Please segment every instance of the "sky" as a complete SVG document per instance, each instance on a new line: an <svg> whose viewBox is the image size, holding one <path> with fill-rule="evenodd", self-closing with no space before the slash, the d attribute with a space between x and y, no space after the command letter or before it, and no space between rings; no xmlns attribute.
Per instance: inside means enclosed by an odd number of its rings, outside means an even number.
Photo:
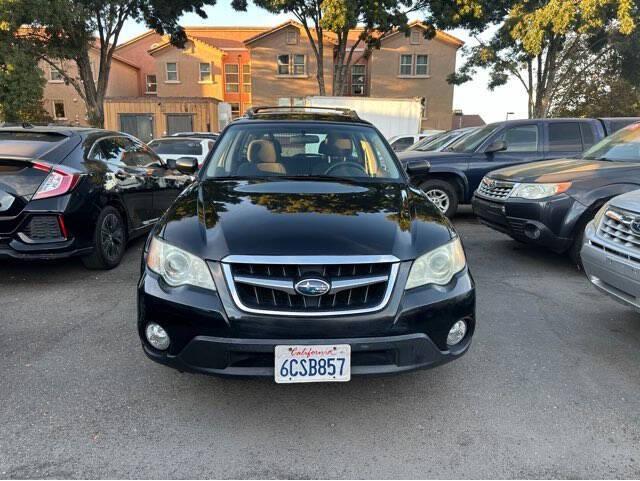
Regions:
<svg viewBox="0 0 640 481"><path fill-rule="evenodd" d="M511 112L509 119L526 118L527 114L526 96L523 87L513 79L503 86L491 91L487 88L488 78L488 73L484 71L479 73L473 80L454 89L454 96L453 109L460 109L466 114L479 114L487 123L506 119L507 112ZM254 6L250 2L247 12L238 12L232 9L229 1L219 0L218 4L212 7L205 8L208 18L204 20L195 14L184 15L180 20L180 24L184 26L210 25L229 26L274 26L285 21L290 17L283 15L274 15ZM144 24L128 22L123 30L120 41L124 42L147 30ZM469 45L474 45L476 41L468 36L464 30L453 30L448 32L464 41ZM457 62L458 66L462 64L462 57L459 51Z"/></svg>

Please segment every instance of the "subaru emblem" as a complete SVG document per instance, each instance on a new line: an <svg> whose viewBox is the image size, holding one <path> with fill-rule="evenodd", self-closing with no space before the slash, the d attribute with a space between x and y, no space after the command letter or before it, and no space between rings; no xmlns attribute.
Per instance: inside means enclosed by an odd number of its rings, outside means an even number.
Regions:
<svg viewBox="0 0 640 481"><path fill-rule="evenodd" d="M294 287L295 291L302 295L307 296L321 296L329 292L330 288L330 284L324 280L316 278L306 278L308 279L303 279L296 283Z"/></svg>
<svg viewBox="0 0 640 481"><path fill-rule="evenodd" d="M630 227L632 232L637 235L640 235L640 219L635 219L635 220L631 222Z"/></svg>

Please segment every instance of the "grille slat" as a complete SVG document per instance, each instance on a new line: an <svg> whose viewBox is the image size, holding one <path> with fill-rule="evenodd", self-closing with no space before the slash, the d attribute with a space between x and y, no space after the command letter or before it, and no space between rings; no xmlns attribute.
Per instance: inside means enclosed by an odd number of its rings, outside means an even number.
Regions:
<svg viewBox="0 0 640 481"><path fill-rule="evenodd" d="M640 221L640 216L634 216L621 212L610 209L605 214L602 219L598 228L598 232L599 236L615 244L636 250L640 250L640 231L636 233L631 226L634 223Z"/></svg>
<svg viewBox="0 0 640 481"><path fill-rule="evenodd" d="M485 176L481 182L475 194L488 199L497 200L504 200L508 198L514 189L515 183L506 181L501 181L490 179Z"/></svg>
<svg viewBox="0 0 640 481"><path fill-rule="evenodd" d="M334 313L378 309L384 307L390 295L390 291L393 286L398 266L392 262L366 263L355 262L351 263L312 265L270 264L231 262L222 266L239 308L275 313L302 314L313 313L330 315ZM320 296L312 296L302 295L293 289L295 285L300 279L319 277L330 283L336 283L332 290Z"/></svg>

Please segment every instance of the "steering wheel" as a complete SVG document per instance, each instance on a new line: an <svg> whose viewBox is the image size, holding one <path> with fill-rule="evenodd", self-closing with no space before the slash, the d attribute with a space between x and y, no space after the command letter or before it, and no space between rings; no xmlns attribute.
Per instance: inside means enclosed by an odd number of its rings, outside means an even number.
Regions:
<svg viewBox="0 0 640 481"><path fill-rule="evenodd" d="M363 166L355 162L348 161L346 162L340 162L335 164L328 167L324 173L324 175L330 175L333 171L343 167L346 168L356 169L360 173L367 175L367 173Z"/></svg>

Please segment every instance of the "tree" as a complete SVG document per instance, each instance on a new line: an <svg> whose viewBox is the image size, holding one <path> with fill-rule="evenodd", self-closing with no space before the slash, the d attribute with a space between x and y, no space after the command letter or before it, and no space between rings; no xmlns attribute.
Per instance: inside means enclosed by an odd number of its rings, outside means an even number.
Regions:
<svg viewBox="0 0 640 481"><path fill-rule="evenodd" d="M47 122L51 120L42 104L43 89L45 80L41 71L37 66L37 60L34 56L15 47L10 35L0 34L0 118L6 122L14 123L25 122Z"/></svg>
<svg viewBox="0 0 640 481"><path fill-rule="evenodd" d="M184 12L194 12L206 19L203 6L216 4L214 0L5 0L0 3L0 22L13 26L25 50L37 52L42 60L61 73L67 83L73 86L85 103L90 123L101 128L104 123L103 106L108 84L112 59L123 27L127 20L143 22L160 34L169 34L171 43L182 48L186 40L186 35L177 20ZM71 60L75 65L78 75L72 75L60 67L61 60ZM98 50L100 63L96 66L97 72L92 71L90 52L93 47ZM17 31L19 25L28 25L30 29Z"/></svg>
<svg viewBox="0 0 640 481"><path fill-rule="evenodd" d="M423 0L403 0L399 1L383 0L253 0L256 5L273 13L281 13L290 14L302 25L316 58L317 66L316 77L318 85L319 95L326 95L327 90L324 75L324 63L325 39L330 35L335 39L336 45L333 58L334 78L332 87L333 95L344 95L348 70L354 59L354 53L358 47L364 46L364 56L368 56L373 48L378 48L383 37L396 29L406 27L408 13L423 7ZM349 33L357 26L363 27L353 44L349 45ZM239 10L246 10L247 0L233 0L232 5Z"/></svg>
<svg viewBox="0 0 640 481"><path fill-rule="evenodd" d="M634 31L638 8L629 0L577 0L569 2L562 0L519 0L507 1L481 0L480 17L489 22L497 23L505 18L491 38L467 50L468 57L461 69L449 79L454 85L469 81L479 68L490 68L490 90L503 85L511 78L516 78L527 92L529 117L547 117L557 96L564 85L576 83L588 72L582 57L586 47L593 62L598 62L615 48L615 41L622 35L629 35ZM464 15L458 15L459 23L467 22L472 25L472 32L478 33L484 29L477 19L467 20ZM449 20L457 14L449 12Z"/></svg>

